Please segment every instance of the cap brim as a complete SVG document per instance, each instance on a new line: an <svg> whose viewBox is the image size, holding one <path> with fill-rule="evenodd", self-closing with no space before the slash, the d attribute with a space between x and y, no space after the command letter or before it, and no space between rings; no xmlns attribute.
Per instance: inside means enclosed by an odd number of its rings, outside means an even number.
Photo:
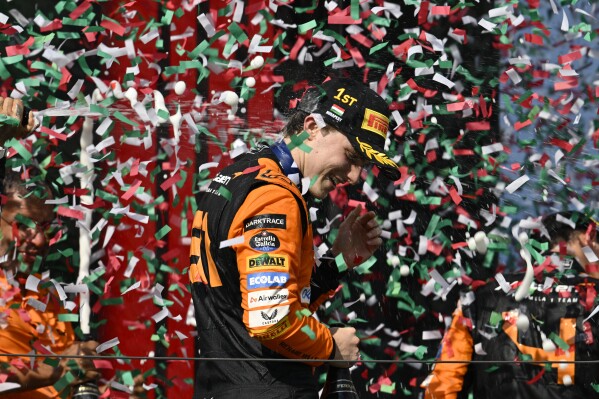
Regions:
<svg viewBox="0 0 599 399"><path fill-rule="evenodd" d="M387 155L382 148L376 148L364 141L361 141L358 137L354 136L350 137L350 141L355 149L365 158L367 162L376 165L384 175L394 181L398 180L401 176L398 165L391 159Z"/></svg>

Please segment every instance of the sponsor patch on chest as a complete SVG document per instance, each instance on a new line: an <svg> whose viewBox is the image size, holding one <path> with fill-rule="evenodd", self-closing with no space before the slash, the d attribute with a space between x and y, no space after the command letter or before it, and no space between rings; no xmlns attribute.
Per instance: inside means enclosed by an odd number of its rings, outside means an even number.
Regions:
<svg viewBox="0 0 599 399"><path fill-rule="evenodd" d="M261 268L288 269L289 262L288 261L288 256L284 255L274 254L263 254L247 258L247 270L249 271Z"/></svg>
<svg viewBox="0 0 599 399"><path fill-rule="evenodd" d="M271 272L262 272L260 273L254 273L248 274L247 279L247 286L248 290L251 290L261 288L266 288L283 287L287 283L289 279L289 273Z"/></svg>
<svg viewBox="0 0 599 399"><path fill-rule="evenodd" d="M276 324L284 317L289 313L289 306L279 306L266 309L250 311L249 314L249 327L252 328L267 326Z"/></svg>
<svg viewBox="0 0 599 399"><path fill-rule="evenodd" d="M286 229L286 215L282 214L262 214L244 220L244 231L266 228L273 229L271 228Z"/></svg>
<svg viewBox="0 0 599 399"><path fill-rule="evenodd" d="M253 249L263 252L270 252L279 248L280 246L280 241L276 235L268 231L263 231L251 237L249 245Z"/></svg>

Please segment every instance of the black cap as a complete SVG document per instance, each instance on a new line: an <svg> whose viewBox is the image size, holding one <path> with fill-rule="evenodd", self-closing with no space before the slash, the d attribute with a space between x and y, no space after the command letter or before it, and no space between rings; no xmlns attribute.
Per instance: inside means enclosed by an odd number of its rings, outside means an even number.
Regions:
<svg viewBox="0 0 599 399"><path fill-rule="evenodd" d="M369 162L374 164L388 177L393 180L398 180L401 176L397 164L386 155L384 149L389 123L389 110L386 101L370 88L352 79L342 78L333 78L314 88L307 89L298 107L302 111L320 114L326 123L334 127L348 137L353 147Z"/></svg>

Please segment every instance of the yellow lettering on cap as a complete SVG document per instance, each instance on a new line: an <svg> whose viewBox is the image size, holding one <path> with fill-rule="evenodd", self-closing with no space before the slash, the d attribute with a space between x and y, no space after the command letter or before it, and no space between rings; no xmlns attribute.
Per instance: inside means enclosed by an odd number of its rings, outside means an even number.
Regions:
<svg viewBox="0 0 599 399"><path fill-rule="evenodd" d="M361 127L365 130L371 131L385 138L386 136L389 124L389 119L384 115L380 113L367 108L366 107L363 121Z"/></svg>

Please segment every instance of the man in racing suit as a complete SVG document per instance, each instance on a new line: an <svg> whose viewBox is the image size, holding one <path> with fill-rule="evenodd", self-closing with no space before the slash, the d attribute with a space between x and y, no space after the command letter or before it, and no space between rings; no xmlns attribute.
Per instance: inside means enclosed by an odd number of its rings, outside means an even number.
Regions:
<svg viewBox="0 0 599 399"><path fill-rule="evenodd" d="M196 372L195 398L317 398L318 388L312 368L326 359L353 361L358 359L358 339L353 328L329 328L310 315L338 286L341 274L369 258L382 242L381 230L371 211L361 214L361 206L352 211L341 225L338 236L329 252L315 263L312 230L307 205L302 195L307 193L322 200L338 184L358 182L363 163L372 162L393 180L400 178L397 166L383 151L389 122L387 103L368 87L349 79L332 79L306 92L298 108L286 125L283 139L271 146L260 145L218 173L200 199L193 223L189 273L197 321L200 358L233 358L229 361L200 360ZM259 361L266 358L300 359L296 362Z"/></svg>
<svg viewBox="0 0 599 399"><path fill-rule="evenodd" d="M535 270L535 278L532 283L529 296L518 302L515 298L515 289L523 279L522 275L505 276L507 281L498 278L475 291L475 295L465 296L455 313L451 325L442 342L438 360L453 361L465 360L467 363L437 363L432 373L424 382L426 399L445 399L462 397L460 393L467 393L469 387L464 382L467 372L471 373L472 387L475 398L495 399L516 399L599 398L599 391L592 385L599 383L599 364L572 363L599 359L599 317L591 314L599 304L596 294L598 284L596 258L599 253L599 244L596 239L596 224L577 211L546 216L539 225L540 238L548 236L551 253ZM473 363L468 366L469 360L485 360L491 363ZM536 361L540 363L523 363L518 360Z"/></svg>

